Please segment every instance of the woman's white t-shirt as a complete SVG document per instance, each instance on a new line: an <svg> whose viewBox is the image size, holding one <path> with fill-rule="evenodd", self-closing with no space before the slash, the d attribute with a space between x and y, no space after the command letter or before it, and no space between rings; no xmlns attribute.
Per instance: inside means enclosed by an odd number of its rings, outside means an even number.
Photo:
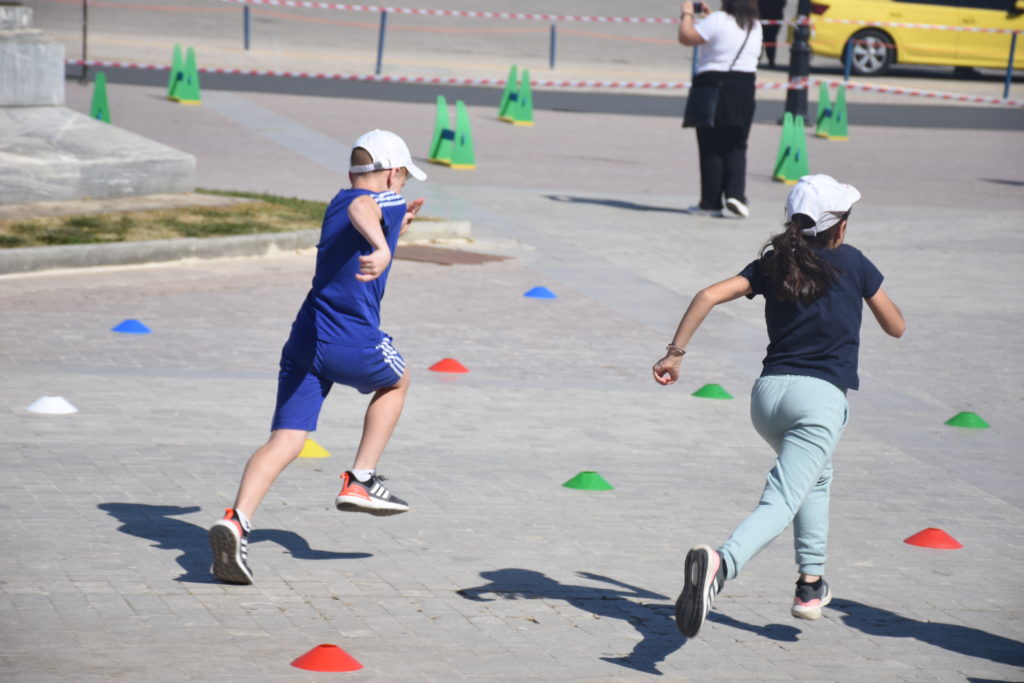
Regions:
<svg viewBox="0 0 1024 683"><path fill-rule="evenodd" d="M708 71L729 71L734 59L737 59L732 71L751 72L756 71L762 48L762 27L760 22L755 22L741 54L736 58L747 33L745 29L740 28L733 16L723 11L715 11L695 24L695 29L707 42L698 46L699 56L697 73Z"/></svg>

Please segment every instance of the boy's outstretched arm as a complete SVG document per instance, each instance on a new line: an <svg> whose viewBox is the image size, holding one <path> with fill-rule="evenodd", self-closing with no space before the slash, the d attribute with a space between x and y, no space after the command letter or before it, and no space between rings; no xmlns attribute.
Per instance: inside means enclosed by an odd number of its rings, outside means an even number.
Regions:
<svg viewBox="0 0 1024 683"><path fill-rule="evenodd" d="M391 261L391 252L381 226L382 214L380 208L374 200L368 195L362 195L353 200L349 206L348 213L351 223L373 248L371 254L359 257L360 271L355 275L356 279L365 282L371 281L379 277L387 268Z"/></svg>
<svg viewBox="0 0 1024 683"><path fill-rule="evenodd" d="M686 348L693 335L713 307L751 293L752 289L747 279L741 276L734 276L703 289L694 296L679 324L671 345L682 349ZM683 353L669 349L665 356L652 367L655 381L663 385L675 384L679 376L679 370Z"/></svg>
<svg viewBox="0 0 1024 683"><path fill-rule="evenodd" d="M418 198L409 204L401 226L400 235L404 235L408 228L415 218L424 203L424 198Z"/></svg>

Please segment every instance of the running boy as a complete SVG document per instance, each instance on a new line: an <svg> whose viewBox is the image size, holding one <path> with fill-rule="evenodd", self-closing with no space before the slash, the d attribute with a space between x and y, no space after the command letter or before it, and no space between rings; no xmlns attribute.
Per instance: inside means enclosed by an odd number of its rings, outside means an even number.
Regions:
<svg viewBox="0 0 1024 683"><path fill-rule="evenodd" d="M327 207L317 248L316 268L311 288L298 313L281 355L276 405L269 440L252 454L245 468L233 507L209 531L214 576L228 583L251 584L254 576L247 563L247 538L252 530L250 519L278 475L299 455L308 433L315 430L323 402L334 383L350 386L365 394L373 393L364 420L362 435L352 468L341 475L343 485L336 499L336 508L383 516L408 511L408 505L382 485L383 478L374 471L401 413L409 383L403 360L388 335L379 330L380 305L397 241L421 208L423 198L408 204L400 194L408 175L422 181L427 177L413 162L403 139L389 131L374 130L356 139L350 156L350 189L340 191Z"/></svg>
<svg viewBox="0 0 1024 683"><path fill-rule="evenodd" d="M831 456L846 425L848 413L847 390L858 388L859 334L864 300L885 333L899 338L906 328L902 313L881 288L882 274L858 249L844 244L851 207L860 197L859 191L826 175L803 176L788 196L786 229L763 246L761 254L738 275L709 286L695 296L684 315L665 356L653 366L654 379L663 386L675 383L687 344L713 306L745 296L764 295L769 342L761 376L752 389L751 416L754 427L778 455L758 505L718 550L698 544L686 554L684 586L676 604L677 626L685 636L696 636L725 580L736 578L748 561L793 522L796 561L800 570L791 613L798 618L817 619L832 597L823 577L827 546L829 492L832 475Z"/></svg>

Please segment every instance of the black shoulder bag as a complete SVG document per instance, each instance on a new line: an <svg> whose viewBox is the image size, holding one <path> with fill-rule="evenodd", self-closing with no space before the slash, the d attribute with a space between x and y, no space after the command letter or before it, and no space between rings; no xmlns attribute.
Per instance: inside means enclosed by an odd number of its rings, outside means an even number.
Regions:
<svg viewBox="0 0 1024 683"><path fill-rule="evenodd" d="M719 99L722 80L720 80L715 85L702 85L692 84L686 102L682 127L711 128L715 126L717 108ZM744 40L729 69L730 73L749 39L752 27L748 30Z"/></svg>

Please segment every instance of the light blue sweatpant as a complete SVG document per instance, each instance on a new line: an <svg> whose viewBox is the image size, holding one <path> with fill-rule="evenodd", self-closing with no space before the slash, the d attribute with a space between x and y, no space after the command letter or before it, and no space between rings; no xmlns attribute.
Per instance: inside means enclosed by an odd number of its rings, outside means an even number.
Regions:
<svg viewBox="0 0 1024 683"><path fill-rule="evenodd" d="M719 551L726 561L728 579L736 577L749 560L762 550L792 523L794 527L795 558L801 574L822 575L826 561L830 486L832 477L831 456L847 423L848 405L844 391L827 381L807 376L780 375L760 377L752 388L751 419L756 430L777 453L776 463L768 475L758 506L736 529Z"/></svg>

